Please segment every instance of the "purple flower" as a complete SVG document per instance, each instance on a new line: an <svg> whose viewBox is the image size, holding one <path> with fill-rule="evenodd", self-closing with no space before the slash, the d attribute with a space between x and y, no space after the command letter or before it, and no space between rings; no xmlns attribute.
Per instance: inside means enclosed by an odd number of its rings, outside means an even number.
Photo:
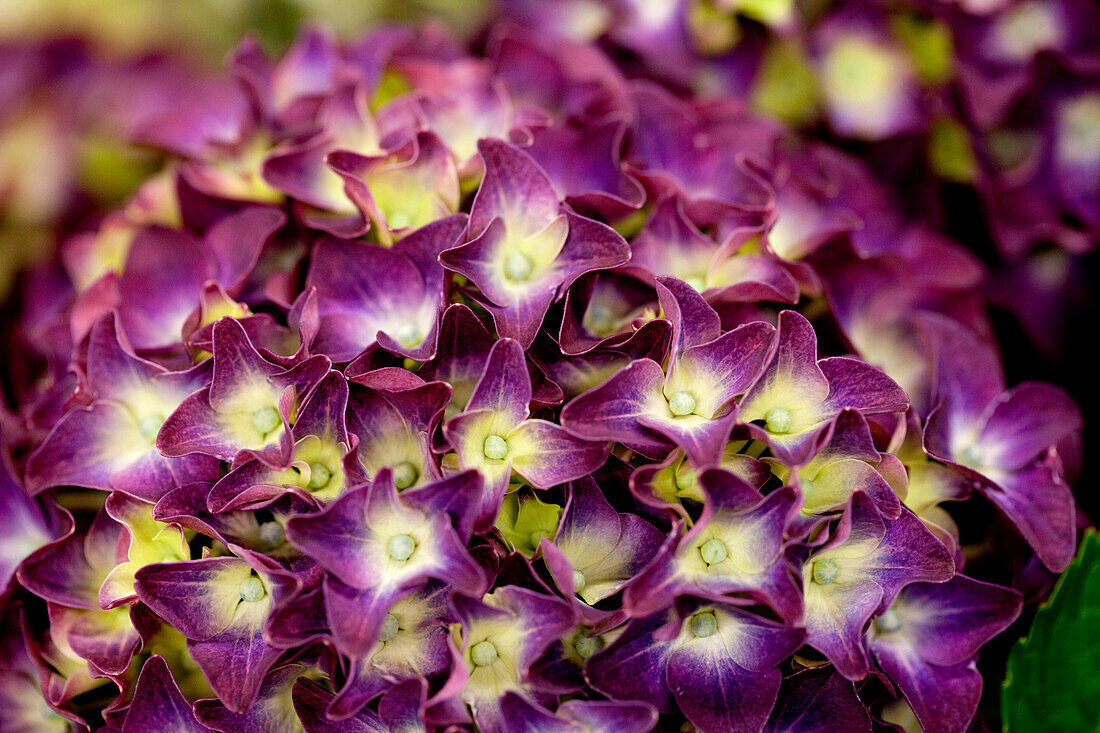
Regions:
<svg viewBox="0 0 1100 733"><path fill-rule="evenodd" d="M165 456L182 456L193 453L201 453L229 461L234 460L240 451L248 450L283 459L292 452L290 425L299 406L311 390L329 370L330 362L325 356L316 355L287 370L266 360L259 354L238 322L228 317L215 323L213 335L213 374L209 385L191 394L163 423L156 439L158 449Z"/></svg>
<svg viewBox="0 0 1100 733"><path fill-rule="evenodd" d="M738 420L744 423L759 421L760 425L749 425L753 436L766 442L783 462L795 465L805 463L821 448L841 411L851 409L865 415L904 411L908 406L908 397L886 374L860 361L842 356L817 360L817 338L809 322L795 311L783 311L780 315L777 341L769 362L762 374L740 402Z"/></svg>
<svg viewBox="0 0 1100 733"><path fill-rule="evenodd" d="M343 178L347 195L363 215L373 223L378 241L387 246L411 232L457 211L459 202L459 182L454 163L444 143L432 132L420 132L397 148L379 155L367 156L349 151L335 151L326 157L327 164Z"/></svg>
<svg viewBox="0 0 1100 733"><path fill-rule="evenodd" d="M589 659L586 669L593 686L614 699L647 701L666 713L679 708L692 723L703 730L758 731L771 713L780 685L779 662L800 646L806 633L754 615L731 605L694 604L685 608L682 616L669 618L664 612L631 623L613 643Z"/></svg>
<svg viewBox="0 0 1100 733"><path fill-rule="evenodd" d="M438 381L423 383L415 375L397 370L380 370L353 378L347 411L348 431L358 439L356 454L360 467L371 478L384 468L392 469L396 489L401 490L426 483L441 475L431 448L431 436L435 434L453 394L447 383Z"/></svg>
<svg viewBox="0 0 1100 733"><path fill-rule="evenodd" d="M797 507L797 497L792 489L784 488L764 497L754 488L726 471L714 469L704 472L700 480L707 499L702 513L689 531L681 537L671 536L650 564L636 576L626 593L625 604L633 615L649 615L668 605L670 597L688 595L723 602L755 600L769 605L783 618L794 621L802 614L802 602L793 568L785 558L786 533Z"/></svg>
<svg viewBox="0 0 1100 733"><path fill-rule="evenodd" d="M477 469L485 478L484 494L477 509L477 527L483 529L492 523L513 471L535 488L548 488L586 475L602 465L607 455L607 442L580 439L552 422L529 418L532 389L522 350L517 342L511 339L501 339L493 347L486 362L484 371L464 411L447 421L444 431L455 452L457 466L461 470Z"/></svg>
<svg viewBox="0 0 1100 733"><path fill-rule="evenodd" d="M452 636L461 642L456 649L455 669L445 689L455 697L441 700L441 709L433 713L441 720L452 715L458 720L472 718L479 729L492 733L514 730L506 718L517 713L507 709L509 695L516 698L510 703L520 708L518 717L529 722L547 714L529 683L528 670L549 645L575 624L571 607L559 599L514 586L506 586L487 595L480 601L456 595L455 604L461 622L452 627Z"/></svg>
<svg viewBox="0 0 1100 733"><path fill-rule="evenodd" d="M626 242L611 228L563 208L549 178L529 156L515 147L498 141L482 140L477 147L485 165L485 174L470 212L469 230L474 239L439 255L443 265L475 283L502 336L513 338L529 347L548 308L582 273L623 264L630 256Z"/></svg>
<svg viewBox="0 0 1100 733"><path fill-rule="evenodd" d="M210 557L182 562L147 565L135 575L135 588L139 598L186 637L189 651L225 707L237 714L248 710L257 699L265 676L282 652L265 641L264 629L272 609L293 593L294 579L260 556L242 550L242 557Z"/></svg>
<svg viewBox="0 0 1100 733"><path fill-rule="evenodd" d="M183 372L170 372L157 365L134 356L124 345L116 317L108 314L98 321L90 337L86 383L91 403L73 408L58 422L42 445L30 459L27 472L28 488L33 492L60 485L75 485L106 490L121 489L155 501L168 489L195 481L213 479L217 471L216 461L208 456L198 455L163 456L156 448L157 436L165 421L189 395L207 383L211 371L208 364L202 363Z"/></svg>
<svg viewBox="0 0 1100 733"><path fill-rule="evenodd" d="M778 699L770 719L763 730L767 733L794 733L807 730L830 730L866 733L872 730L870 714L858 695L854 683L845 679L829 666L805 669L783 680Z"/></svg>
<svg viewBox="0 0 1100 733"><path fill-rule="evenodd" d="M133 700L127 712L122 729L123 733L154 729L163 730L182 730L204 733L211 730L199 722L191 706L183 696L163 658L154 654L145 663L138 678Z"/></svg>
<svg viewBox="0 0 1100 733"><path fill-rule="evenodd" d="M5 507L0 526L6 539L0 550L0 597L6 596L12 585L16 572L24 562L46 551L52 543L70 535L72 528L72 518L51 503L40 502L31 497L12 477L6 465L0 465L0 503Z"/></svg>
<svg viewBox="0 0 1100 733"><path fill-rule="evenodd" d="M647 565L656 553L664 538L658 530L637 515L617 512L607 502L592 479L586 478L573 483L569 501L566 506L552 543L544 539L539 546L552 577L567 599L579 594L585 605L592 606L618 591ZM586 609L580 605L578 612L584 616Z"/></svg>
<svg viewBox="0 0 1100 733"><path fill-rule="evenodd" d="M809 555L802 567L805 610L803 621L807 631L807 643L823 653L845 678L860 680L870 671L868 654L862 643L862 635L871 617L889 605L903 586L915 582L945 582L954 575L954 562L947 550L911 512L905 511L895 520L883 520L865 494L857 492L826 543Z"/></svg>
<svg viewBox="0 0 1100 733"><path fill-rule="evenodd" d="M289 491L310 502L320 503L335 498L352 484L358 473L350 452L350 440L345 424L348 401L348 384L338 372L329 372L311 392L299 409L291 434L293 442L292 460L284 462L270 459L262 454L240 463L213 485L207 499L208 508L215 513L245 507L259 507L271 503Z"/></svg>
<svg viewBox="0 0 1100 733"><path fill-rule="evenodd" d="M294 517L286 525L287 540L325 568L324 593L325 606L335 643L342 652L355 659L366 656L383 630L386 618L393 604L431 578L452 584L474 594L485 585L484 572L464 547L483 480L472 470L398 496L390 470L382 470L371 483L347 493L319 514ZM440 507L458 513L457 520Z"/></svg>
<svg viewBox="0 0 1100 733"><path fill-rule="evenodd" d="M709 303L770 301L796 303L799 296L798 286L794 278L777 258L752 250L760 231L747 227L732 233L723 241L717 243L699 231L686 215L682 198L678 194L661 199L647 223L631 243L632 257L626 269L632 272L639 268L647 281L662 275L680 279L705 296Z"/></svg>
<svg viewBox="0 0 1100 733"><path fill-rule="evenodd" d="M457 620L449 604L451 592L445 585L428 584L393 604L386 615L378 639L365 657L347 660L346 682L327 706L328 716L339 719L353 714L403 680L416 680L432 678L450 670L451 658L447 625Z"/></svg>
<svg viewBox="0 0 1100 733"><path fill-rule="evenodd" d="M933 458L964 468L982 493L1009 517L1046 566L1057 571L1066 568L1075 550L1075 522L1072 495L1063 478L1056 446L1065 437L1080 429L1082 420L1079 410L1061 389L1046 384L1024 383L1006 392L1000 370L993 357L984 347L974 344L960 328L944 334L937 361L939 400L924 429L924 446Z"/></svg>
<svg viewBox="0 0 1100 733"><path fill-rule="evenodd" d="M337 362L349 361L363 350L377 344L392 352L423 361L434 355L439 316L444 302L444 274L436 259L439 253L455 244L465 230L465 216L455 215L429 224L404 238L389 249L380 246L337 240L323 240L315 245L305 288L316 288L320 328L311 348Z"/></svg>
<svg viewBox="0 0 1100 733"><path fill-rule="evenodd" d="M569 431L591 439L615 439L644 455L660 457L675 444L694 462L703 466L716 461L740 412L734 398L746 391L759 374L773 338L773 328L764 322L753 322L722 334L718 315L696 292L678 280L667 278L657 280L661 306L672 322L673 342L667 370L651 359L637 359L601 385L575 398L562 411L562 423Z"/></svg>
<svg viewBox="0 0 1100 733"><path fill-rule="evenodd" d="M965 728L975 713L982 686L982 678L975 668L976 651L988 640L1008 627L1020 615L1021 597L1016 591L957 575L947 583L915 583L906 587L889 607L875 618L867 632L867 644L877 664L899 688L925 730L947 731Z"/></svg>

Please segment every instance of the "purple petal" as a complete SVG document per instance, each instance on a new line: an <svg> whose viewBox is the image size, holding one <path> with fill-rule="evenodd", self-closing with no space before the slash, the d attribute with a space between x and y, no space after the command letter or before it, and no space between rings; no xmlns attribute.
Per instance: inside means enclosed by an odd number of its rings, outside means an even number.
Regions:
<svg viewBox="0 0 1100 733"><path fill-rule="evenodd" d="M951 432L961 432L961 428L974 426L988 405L994 401L1005 389L1004 377L998 357L982 340L978 335L950 319L938 319L932 322L937 328L933 331L936 381L932 404L944 399L950 403L952 411Z"/></svg>
<svg viewBox="0 0 1100 733"><path fill-rule="evenodd" d="M770 325L762 322L751 322L725 333L715 340L688 348L675 366L677 373L673 381L683 380L686 386L692 386L698 414L711 418L718 416L734 397L745 391L760 373L773 340L774 330Z"/></svg>
<svg viewBox="0 0 1100 733"><path fill-rule="evenodd" d="M516 424L528 416L528 404L532 397L531 386L522 349L517 341L505 338L497 342L490 351L483 373L466 407L466 411L483 410L492 410L500 415L504 420Z"/></svg>
<svg viewBox="0 0 1100 733"><path fill-rule="evenodd" d="M673 334L672 349L673 359L677 358L689 348L715 340L721 335L722 330L719 316L706 302L698 292L682 281L672 277L659 277L656 281L656 287L662 311L672 324Z"/></svg>
<svg viewBox="0 0 1100 733"><path fill-rule="evenodd" d="M564 511L553 546L567 559L571 569L583 573L584 587L578 590L586 603L593 604L616 592L651 560L661 546L664 536L657 529L637 515L619 513L612 508L592 479L586 478L574 483L571 498ZM567 581L573 583L572 572L568 580L562 572L555 576L560 588Z"/></svg>
<svg viewBox="0 0 1100 733"><path fill-rule="evenodd" d="M884 603L890 602L903 585L914 582L943 582L954 576L954 561L947 549L910 510L903 509L899 518L885 521L885 533L882 540L871 554L853 561L853 566L874 579L884 591ZM870 512L878 513L872 506L869 498L857 492L852 498L853 538L856 532L855 525L862 523L870 524Z"/></svg>
<svg viewBox="0 0 1100 733"><path fill-rule="evenodd" d="M264 359L252 345L240 323L230 318L223 318L214 325L213 377L210 387L193 394L166 420L157 437L157 446L163 455L176 456L199 451L230 461L243 449L272 451L280 455L289 453L291 445L286 425L297 405L328 372L331 365L326 356L314 356L287 370ZM282 419L282 426L262 434L256 424L257 411L275 410Z"/></svg>
<svg viewBox="0 0 1100 733"><path fill-rule="evenodd" d="M334 695L325 691L322 687L308 678L302 677L297 680L293 688L293 701L294 709L302 723L306 733L387 733L391 730L376 713L369 710L360 711L355 717L336 722L328 719L326 709Z"/></svg>
<svg viewBox="0 0 1100 733"><path fill-rule="evenodd" d="M210 730L198 721L191 706L183 696L163 658L154 654L145 663L138 678L136 689L122 728L122 733L141 733L152 730L163 731L167 733L205 733Z"/></svg>
<svg viewBox="0 0 1100 733"><path fill-rule="evenodd" d="M135 348L148 349L170 346L181 341L183 324L197 305L203 284L216 275L215 266L199 243L182 232L161 228L152 227L142 231L131 245L120 283L122 298L120 321Z"/></svg>
<svg viewBox="0 0 1100 733"><path fill-rule="evenodd" d="M506 227L518 237L529 236L543 229L559 212L558 196L548 177L529 155L510 144L490 138L478 141L478 150L484 163L485 173L471 210L470 232L482 233L494 218L500 218Z"/></svg>
<svg viewBox="0 0 1100 733"><path fill-rule="evenodd" d="M1081 412L1064 391L1050 385L1039 383L1023 383L1006 392L995 401L978 438L983 463L1009 470L1022 468L1050 447L1056 445L1063 437L1081 428L1083 423Z"/></svg>
<svg viewBox="0 0 1100 733"><path fill-rule="evenodd" d="M379 703L378 713L390 730L414 730L425 724L423 712L426 706L427 685L422 678L417 678L392 686L383 696Z"/></svg>
<svg viewBox="0 0 1100 733"><path fill-rule="evenodd" d="M591 686L614 700L625 701L641 701L654 705L659 712L666 713L675 710L676 702L665 681L664 669L669 653L669 642L662 642L656 639L655 634L667 621L665 614L657 614L650 617L631 621L621 635L605 648L589 658L586 667L586 676Z"/></svg>
<svg viewBox="0 0 1100 733"><path fill-rule="evenodd" d="M622 119L611 118L592 124L581 124L573 120L566 120L565 124L533 129L533 144L526 150L537 161L553 182L555 189L562 192L570 203L582 212L590 210L608 221L615 221L640 207L645 199L645 192L637 180L622 169L618 154L627 126Z"/></svg>
<svg viewBox="0 0 1100 733"><path fill-rule="evenodd" d="M349 443L345 421L348 399L348 383L340 372L330 371L313 390L300 407L294 426L295 437L313 435L338 443Z"/></svg>
<svg viewBox="0 0 1100 733"><path fill-rule="evenodd" d="M267 673L284 651L267 645L262 632L263 624L266 614L262 606L267 604L251 604L257 608L244 609L226 629L203 641L188 640L188 649L222 703L233 713L243 713L256 701Z"/></svg>
<svg viewBox="0 0 1100 733"><path fill-rule="evenodd" d="M943 667L925 662L917 657L900 652L891 647L878 647L875 654L876 661L890 679L896 682L915 713L923 730L932 733L948 733L952 731L965 730L975 714L982 688L982 676L977 670L973 660Z"/></svg>
<svg viewBox="0 0 1100 733"><path fill-rule="evenodd" d="M441 326L437 357L424 364L419 373L425 380L446 382L452 386L456 411L463 409L482 374L487 357L496 340L468 307L462 304L451 304L444 313Z"/></svg>
<svg viewBox="0 0 1100 733"><path fill-rule="evenodd" d="M212 226L204 236L204 242L216 261L218 270L217 280L227 289L232 290L248 276L255 266L265 245L286 223L286 214L274 207L249 207L225 217Z"/></svg>
<svg viewBox="0 0 1100 733"><path fill-rule="evenodd" d="M118 607L108 610L70 609L50 603L47 610L53 633L62 634L66 644L73 652L106 675L123 675L129 667L134 655L141 647L141 638L131 622L128 608Z"/></svg>
<svg viewBox="0 0 1100 733"><path fill-rule="evenodd" d="M484 491L484 481L480 471L469 470L446 477L406 491L401 497L410 506L415 507L429 515L444 513L448 514L460 537L467 538L471 536L476 515L475 508L477 499Z"/></svg>
<svg viewBox="0 0 1100 733"><path fill-rule="evenodd" d="M667 664L667 681L681 710L692 723L702 730L741 732L759 730L771 712L782 678L777 668L750 672L739 666L721 647L713 648L708 645L708 649L696 651L688 647L675 650L670 654Z"/></svg>
<svg viewBox="0 0 1100 733"><path fill-rule="evenodd" d="M869 658L861 642L862 633L869 619L882 602L883 590L874 581L865 578L854 580L824 592L808 587L805 594L805 617L804 624L808 632L807 643L825 655L845 678L855 681L865 677L869 669Z"/></svg>
<svg viewBox="0 0 1100 733"><path fill-rule="evenodd" d="M142 432L132 412L117 403L99 402L87 408L79 407L67 413L33 457L28 467L28 483L37 490L60 485L71 485L108 490L116 488L132 490L145 498L155 500L171 489L191 482L210 479L216 476L216 461L207 456L162 457L152 443Z"/></svg>
<svg viewBox="0 0 1100 733"><path fill-rule="evenodd" d="M245 561L234 557L214 557L190 561L148 565L138 570L135 579L135 589L140 599L189 639L194 640L209 639L219 634L232 624L242 601L241 584L252 575L252 570Z"/></svg>
<svg viewBox="0 0 1100 733"><path fill-rule="evenodd" d="M27 472L29 488L33 491L60 485L74 485L105 490L119 488L155 501L172 488L195 481L215 478L217 470L216 461L206 456L167 458L159 454L150 435L187 396L204 385L209 375L208 365L200 365L184 372L169 372L128 352L114 317L108 314L93 326L89 347L88 381L99 399L87 407L76 407L64 415L29 461Z"/></svg>
<svg viewBox="0 0 1100 733"><path fill-rule="evenodd" d="M579 723L592 733L618 733L622 731L636 731L644 733L653 729L657 725L658 715L656 709L647 702L628 702L594 701L574 699L566 701L559 706L557 712L561 716Z"/></svg>
<svg viewBox="0 0 1100 733"><path fill-rule="evenodd" d="M881 370L857 360L843 357L835 357L822 360L817 364L829 382L829 392L825 405L834 413L844 409L854 409L864 414L873 414L885 412L902 412L909 408L909 400L904 391Z"/></svg>
<svg viewBox="0 0 1100 733"><path fill-rule="evenodd" d="M70 534L43 552L27 559L17 571L17 578L22 585L35 594L50 601L73 608L100 609L99 589L106 577L115 566L122 526L103 511L97 513L87 534Z"/></svg>
<svg viewBox="0 0 1100 733"><path fill-rule="evenodd" d="M556 424L542 420L526 420L507 436L512 468L534 488L547 488L586 476L600 467L609 455L607 441L589 441L575 437Z"/></svg>
<svg viewBox="0 0 1100 733"><path fill-rule="evenodd" d="M764 729L765 733L804 733L810 731L817 733L871 733L871 717L866 707L861 701L852 682L845 679L828 666L817 669L806 669L786 678L781 687L777 703L767 724Z"/></svg>
<svg viewBox="0 0 1100 733"><path fill-rule="evenodd" d="M565 214L568 224L568 235L563 245L556 264L562 277L562 282L559 288L559 295L582 275L595 270L609 269L625 263L629 260L630 252L629 246L618 232L605 224L579 215L567 210Z"/></svg>
<svg viewBox="0 0 1100 733"><path fill-rule="evenodd" d="M944 666L963 663L975 656L984 644L1007 628L1019 615L1023 599L1015 590L957 575L946 583L916 583L906 586L891 608L900 623L899 629L886 632L879 623L871 640L872 651L884 644L898 646L901 653L916 654L931 664Z"/></svg>
<svg viewBox="0 0 1100 733"><path fill-rule="evenodd" d="M658 402L664 402L661 391L664 383L664 373L659 364L649 359L639 359L618 372L605 383L578 396L562 409L561 425L572 433L591 440L615 440L646 456L661 457L671 449L671 442L640 422L642 416L650 413Z"/></svg>
<svg viewBox="0 0 1100 733"><path fill-rule="evenodd" d="M435 428L451 396L446 384L438 381L398 391L353 387L347 415L349 432L358 437L357 455L360 465L372 477L384 467L394 468L405 463L403 481L412 480L407 486L415 486L438 476L438 471L430 451L428 435Z"/></svg>
<svg viewBox="0 0 1100 733"><path fill-rule="evenodd" d="M0 534L6 539L0 546L0 596L4 595L17 569L26 559L39 551L42 547L71 533L72 518L58 510L48 512L20 486L15 481L8 470L5 462L0 462L0 506L5 507L0 517Z"/></svg>
<svg viewBox="0 0 1100 733"><path fill-rule="evenodd" d="M379 333L385 333L397 342L400 352L422 359L433 351L438 313L442 304L442 293L434 282L426 282L423 274L413 261L397 251L376 245L331 239L319 242L315 247L305 288L316 288L320 325L314 348L337 362L348 361L364 349L374 344Z"/></svg>
<svg viewBox="0 0 1100 733"><path fill-rule="evenodd" d="M579 728L576 724L555 715L540 705L513 691L506 691L500 700L502 728L501 732L526 730L550 733L578 733Z"/></svg>
<svg viewBox="0 0 1100 733"><path fill-rule="evenodd" d="M979 483L978 489L1013 522L1024 538L1034 549L1044 564L1055 572L1063 571L1073 559L1076 543L1076 526L1074 502L1071 489L1060 476L1057 459L1047 456L1018 471L1008 473L990 472L995 484Z"/></svg>
<svg viewBox="0 0 1100 733"><path fill-rule="evenodd" d="M388 245L394 239L456 212L459 204L459 181L453 160L442 141L433 132L421 131L399 148L386 155L370 157L339 149L326 156L327 163L345 180L345 190L356 206L374 222L380 241Z"/></svg>

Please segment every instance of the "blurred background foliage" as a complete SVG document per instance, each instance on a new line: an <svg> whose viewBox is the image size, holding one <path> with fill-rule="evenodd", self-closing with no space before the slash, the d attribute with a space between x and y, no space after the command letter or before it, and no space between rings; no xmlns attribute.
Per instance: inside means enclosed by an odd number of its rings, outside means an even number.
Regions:
<svg viewBox="0 0 1100 733"><path fill-rule="evenodd" d="M292 40L301 22L312 20L328 23L339 35L352 35L378 21L420 22L427 18L439 18L459 36L473 33L482 26L490 9L488 3L478 0L78 0L6 0L0 3L0 42L7 39L54 38L68 35L90 39L106 51L131 54L153 51L171 51L188 56L204 66L219 68L226 53L233 48L245 33L254 29L270 52L281 51Z"/></svg>
<svg viewBox="0 0 1100 733"><path fill-rule="evenodd" d="M116 69L134 72L140 67L171 66L172 75L221 72L227 55L247 33L255 33L270 54L283 52L304 22L321 23L343 37L350 37L379 22L420 23L430 20L442 23L458 38L470 37L483 27L492 7L481 0L157 0L0 0L0 300L8 292L15 274L26 265L50 254L59 238L94 223L95 214L116 207L161 163L155 153L128 143L126 112L111 113L110 106L134 101L116 99L119 89L97 89L88 71ZM41 79L38 89L17 88L29 78L25 58L14 52L34 48Z"/></svg>

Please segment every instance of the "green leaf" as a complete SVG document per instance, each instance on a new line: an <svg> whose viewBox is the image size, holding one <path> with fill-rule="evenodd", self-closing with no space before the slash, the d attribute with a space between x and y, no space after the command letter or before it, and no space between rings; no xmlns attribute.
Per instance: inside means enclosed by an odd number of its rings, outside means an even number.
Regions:
<svg viewBox="0 0 1100 733"><path fill-rule="evenodd" d="M1005 730L1009 733L1053 732L1081 733L1100 730L1100 537L1091 529L1085 537L1079 554L1059 581L1049 602L1038 611L1027 638L1019 640L1010 653L1001 702Z"/></svg>

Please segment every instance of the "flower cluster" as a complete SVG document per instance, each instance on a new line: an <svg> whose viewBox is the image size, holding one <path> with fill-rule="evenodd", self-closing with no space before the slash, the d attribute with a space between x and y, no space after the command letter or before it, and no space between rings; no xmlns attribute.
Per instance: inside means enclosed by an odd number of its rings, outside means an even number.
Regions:
<svg viewBox="0 0 1100 733"><path fill-rule="evenodd" d="M170 154L170 164L96 228L66 240L57 259L29 274L9 341L11 409L3 423L3 625L2 730L375 731L395 730L574 731L871 729L873 720L916 720L928 731L965 731L982 694L977 655L1074 556L1076 519L1061 456L1072 457L1082 416L1062 390L1034 382L1008 388L984 312L982 264L942 234L905 216L892 192L855 158L752 113L735 99L687 99L656 80L632 79L596 46L507 24L489 32L477 56L436 28L382 28L345 44L310 28L276 61L247 39L230 58L232 79L190 86L143 122L135 137ZM659 47L622 25L623 42Z"/></svg>
<svg viewBox="0 0 1100 733"><path fill-rule="evenodd" d="M1100 241L1100 10L1091 0L923 0L912 2L853 0L801 3L790 0L617 0L502 0L502 9L511 19L544 33L575 39L598 39L630 60L629 72L707 95L721 94L743 99L754 109L843 144L869 162L897 192L901 209L930 226L957 229L971 238L990 237L988 258L995 263L988 290L994 303L1011 312L1048 358L1056 358L1065 342L1067 312L1084 289L1082 256Z"/></svg>

